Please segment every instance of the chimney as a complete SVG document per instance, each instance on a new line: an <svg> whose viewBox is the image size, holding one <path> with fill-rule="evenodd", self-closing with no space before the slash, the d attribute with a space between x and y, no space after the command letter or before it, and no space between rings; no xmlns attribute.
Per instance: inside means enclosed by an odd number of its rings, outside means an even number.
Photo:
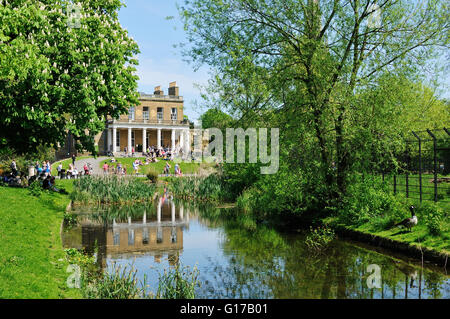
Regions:
<svg viewBox="0 0 450 319"><path fill-rule="evenodd" d="M164 93L162 89L161 91L161 86L157 86L156 88L155 86L154 93L156 95L164 95Z"/></svg>
<svg viewBox="0 0 450 319"><path fill-rule="evenodd" d="M179 96L179 87L176 86L176 81L169 83L169 87L168 92L169 96Z"/></svg>

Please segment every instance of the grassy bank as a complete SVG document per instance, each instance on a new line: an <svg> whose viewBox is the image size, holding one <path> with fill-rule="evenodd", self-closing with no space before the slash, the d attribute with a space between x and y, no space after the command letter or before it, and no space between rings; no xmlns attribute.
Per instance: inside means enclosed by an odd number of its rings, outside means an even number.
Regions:
<svg viewBox="0 0 450 319"><path fill-rule="evenodd" d="M78 290L67 288L66 281L68 274L66 270L68 265L62 246L60 234L60 229L64 211L70 200L69 196L56 193L44 193L39 197L32 196L27 189L4 187L0 187L0 232L1 236L0 247L0 298L77 298L81 296ZM69 181L58 182L58 186L64 185L66 189L70 188Z"/></svg>

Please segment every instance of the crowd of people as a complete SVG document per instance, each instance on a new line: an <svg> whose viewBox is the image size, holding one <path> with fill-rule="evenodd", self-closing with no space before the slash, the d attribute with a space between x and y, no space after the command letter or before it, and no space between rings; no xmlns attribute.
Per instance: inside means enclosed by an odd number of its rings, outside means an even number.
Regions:
<svg viewBox="0 0 450 319"><path fill-rule="evenodd" d="M55 183L55 178L51 172L51 164L49 160L41 162L37 161L34 165L34 174L31 174L31 176L19 170L18 166L14 158L10 165L11 172L7 172L2 175L0 181L5 184L12 187L27 187L33 183L33 182L38 181L43 189L51 190L53 191L60 192L60 189L56 188Z"/></svg>

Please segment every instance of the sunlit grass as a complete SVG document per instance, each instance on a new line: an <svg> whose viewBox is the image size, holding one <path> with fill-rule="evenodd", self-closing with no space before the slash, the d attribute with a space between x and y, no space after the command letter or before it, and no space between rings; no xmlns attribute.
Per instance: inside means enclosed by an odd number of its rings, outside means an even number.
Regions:
<svg viewBox="0 0 450 319"><path fill-rule="evenodd" d="M60 234L60 229L64 211L70 200L68 196L56 193L49 193L45 192L39 197L31 196L27 189L0 187L0 232L1 236L0 245L0 298L75 298L80 297L78 290L67 288L66 281L68 275L66 271L67 263L64 258Z"/></svg>

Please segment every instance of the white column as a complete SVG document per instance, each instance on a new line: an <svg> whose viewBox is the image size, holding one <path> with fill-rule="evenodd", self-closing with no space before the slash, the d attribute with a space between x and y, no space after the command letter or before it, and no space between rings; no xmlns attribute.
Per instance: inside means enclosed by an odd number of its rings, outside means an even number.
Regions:
<svg viewBox="0 0 450 319"><path fill-rule="evenodd" d="M182 206L180 206L179 209L179 217L182 221L184 217L183 215L184 211L184 207Z"/></svg>
<svg viewBox="0 0 450 319"><path fill-rule="evenodd" d="M142 137L143 141L142 143L143 147L143 152L146 152L147 148L146 138L147 134L147 132L146 128L143 128L143 133Z"/></svg>
<svg viewBox="0 0 450 319"><path fill-rule="evenodd" d="M175 149L175 129L172 129L171 132L171 141L172 145L171 146L171 150L174 151Z"/></svg>
<svg viewBox="0 0 450 319"><path fill-rule="evenodd" d="M191 146L190 133L190 129L187 129L186 132L186 153L189 153L191 150Z"/></svg>
<svg viewBox="0 0 450 319"><path fill-rule="evenodd" d="M116 149L117 139L117 129L114 127L112 130L112 151L113 153L117 151Z"/></svg>
<svg viewBox="0 0 450 319"><path fill-rule="evenodd" d="M171 213L172 223L175 223L175 204L173 201L171 204Z"/></svg>
<svg viewBox="0 0 450 319"><path fill-rule="evenodd" d="M132 130L131 128L128 128L128 140L127 153L130 154L131 154L132 142L131 144L132 140L131 138Z"/></svg>
<svg viewBox="0 0 450 319"><path fill-rule="evenodd" d="M112 136L111 131L108 127L106 131L107 137L107 151L112 151L111 147L112 141Z"/></svg>
<svg viewBox="0 0 450 319"><path fill-rule="evenodd" d="M179 146L183 153L183 155L185 150L184 145L184 138L185 132L186 131L182 130L180 132L180 141Z"/></svg>
<svg viewBox="0 0 450 319"><path fill-rule="evenodd" d="M131 219L131 217L128 217L128 224L131 225L132 224Z"/></svg>
<svg viewBox="0 0 450 319"><path fill-rule="evenodd" d="M146 212L144 212L143 219L143 224L146 224Z"/></svg>
<svg viewBox="0 0 450 319"><path fill-rule="evenodd" d="M157 129L157 148L161 148L161 129Z"/></svg>
<svg viewBox="0 0 450 319"><path fill-rule="evenodd" d="M157 222L160 223L161 221L161 199L158 200L157 213Z"/></svg>

